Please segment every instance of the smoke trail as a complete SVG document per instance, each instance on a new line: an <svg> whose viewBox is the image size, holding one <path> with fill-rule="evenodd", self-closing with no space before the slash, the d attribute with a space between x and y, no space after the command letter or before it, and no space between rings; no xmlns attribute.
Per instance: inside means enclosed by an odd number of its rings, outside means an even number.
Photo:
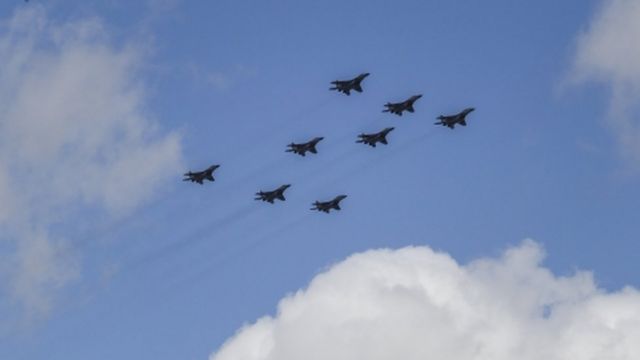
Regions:
<svg viewBox="0 0 640 360"><path fill-rule="evenodd" d="M333 181L338 182L343 180L348 177L350 177L357 173L361 173L374 167L379 165L384 162L399 155L405 150L425 141L426 140L435 136L437 132L432 131L425 134L422 134L411 139L403 143L398 145L381 155L376 161L363 163L360 166L354 167L349 171L344 173L340 176L334 179Z"/></svg>
<svg viewBox="0 0 640 360"><path fill-rule="evenodd" d="M288 230L294 229L300 225L312 215L308 213L297 217L297 218L278 227L266 234L259 237L239 248L232 249L224 253L216 255L213 259L208 261L204 268L184 279L178 281L174 284L170 285L171 289L193 283L204 276L210 274L214 269L219 268L241 257L250 253L263 246L272 245L279 240L283 238L277 236ZM272 241L267 242L268 239L272 239Z"/></svg>
<svg viewBox="0 0 640 360"><path fill-rule="evenodd" d="M211 235L232 225L245 218L250 214L258 210L257 207L248 204L240 208L235 211L213 221L197 229L182 239L163 246L155 251L132 263L131 268L136 268L143 265L166 258L168 256L176 253L210 238Z"/></svg>
<svg viewBox="0 0 640 360"><path fill-rule="evenodd" d="M89 229L74 237L76 245L81 245L88 246L96 243L96 240L103 239L117 232L124 227L139 221L139 215L142 210L138 210L127 215L114 220L109 221L98 229ZM284 156L264 165L259 168L238 176L232 176L222 184L215 184L222 190L226 190L232 184L243 184L260 174L272 169L276 169L282 166L285 160ZM278 127L283 125L296 117L322 109L331 102L331 98L327 97L326 98L315 102L283 118L275 124L270 124L255 132L259 134L269 130L270 127ZM176 186L148 206L158 207L168 202L174 198L178 190ZM161 222L168 218L172 217L180 210L181 206L177 205L166 209L153 220ZM228 159L224 159L222 163L240 162L243 156L247 156L250 151L239 152L233 152L237 155ZM250 141L255 149L257 144L263 143L261 136L255 136L253 141Z"/></svg>

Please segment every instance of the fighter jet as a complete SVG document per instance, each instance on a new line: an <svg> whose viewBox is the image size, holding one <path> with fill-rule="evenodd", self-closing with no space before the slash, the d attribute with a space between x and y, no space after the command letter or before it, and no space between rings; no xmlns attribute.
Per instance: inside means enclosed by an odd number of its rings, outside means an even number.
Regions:
<svg viewBox="0 0 640 360"><path fill-rule="evenodd" d="M437 119L441 121L433 123L437 125L441 125L449 127L450 129L454 129L455 125L458 124L465 126L467 125L465 117L471 112L475 110L474 108L467 108L457 114L446 116L440 115Z"/></svg>
<svg viewBox="0 0 640 360"><path fill-rule="evenodd" d="M276 198L282 201L286 200L284 196L284 191L292 185L288 184L285 184L276 189L272 191L259 191L256 195L255 200L260 200L268 202L273 204Z"/></svg>
<svg viewBox="0 0 640 360"><path fill-rule="evenodd" d="M214 176L213 178L213 173L216 169L220 167L220 165L213 165L208 168L202 171L196 172L192 172L190 171L184 174L185 179L184 177L183 181L188 181L195 182L202 185L204 180L215 181Z"/></svg>
<svg viewBox="0 0 640 360"><path fill-rule="evenodd" d="M336 196L333 200L322 202L317 201L312 204L314 207L310 209L320 211L327 213L329 213L331 209L340 210L341 210L340 206L339 205L340 201L341 201L347 197L347 195L338 195L340 196Z"/></svg>
<svg viewBox="0 0 640 360"><path fill-rule="evenodd" d="M411 113L415 112L413 106L414 102L422 97L422 95L414 95L405 101L398 103L388 103L384 105L387 108L382 112L388 112L402 116L402 114L405 110Z"/></svg>
<svg viewBox="0 0 640 360"><path fill-rule="evenodd" d="M381 131L377 133L369 134L362 134L358 135L359 139L355 143L363 143L368 145L372 147L376 147L376 143L381 143L386 145L388 144L386 138L389 132L395 129L391 126L390 128L386 128Z"/></svg>
<svg viewBox="0 0 640 360"><path fill-rule="evenodd" d="M306 156L306 151L316 154L317 152L316 147L317 143L324 139L321 137L316 137L308 142L299 144L293 143L286 146L290 147L285 152L292 152L298 154L302 156Z"/></svg>
<svg viewBox="0 0 640 360"><path fill-rule="evenodd" d="M329 89L331 90L336 90L350 96L350 91L352 90L356 91L360 93L363 91L361 85L361 81L371 74L368 73L363 73L350 80L338 80L330 82L335 86Z"/></svg>

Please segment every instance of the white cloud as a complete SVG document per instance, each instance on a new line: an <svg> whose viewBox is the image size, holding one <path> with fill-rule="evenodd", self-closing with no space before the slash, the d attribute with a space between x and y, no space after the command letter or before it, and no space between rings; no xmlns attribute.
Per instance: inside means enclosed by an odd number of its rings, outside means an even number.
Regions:
<svg viewBox="0 0 640 360"><path fill-rule="evenodd" d="M640 0L612 0L603 2L603 6L597 13L586 31L581 34L578 39L574 68L574 80L581 81L593 81L605 84L610 88L609 124L617 138L621 153L629 162L634 170L640 170L640 117L637 110L640 109Z"/></svg>
<svg viewBox="0 0 640 360"><path fill-rule="evenodd" d="M630 287L612 294L597 288L590 273L580 272L561 278L540 265L544 255L540 246L531 241L525 241L519 246L508 250L498 259L481 259L462 266L446 254L436 252L426 247L413 247L396 250L375 250L352 256L314 278L307 289L286 297L280 302L276 317L265 316L251 325L244 326L215 353L209 357L213 360L352 360L356 359L379 360L397 359L412 360L437 359L464 360L596 360L640 360L640 293Z"/></svg>
<svg viewBox="0 0 640 360"><path fill-rule="evenodd" d="M176 132L162 132L145 107L144 85L139 77L143 54L132 46L119 47L112 44L102 23L95 19L58 24L48 19L43 8L36 5L19 11L2 24L0 31L0 240L6 244L0 254L1 270L6 286L1 289L33 318L47 313L58 290L80 276L79 256L65 238L51 235L51 225L73 223L87 209L103 209L112 214L123 214L151 197L158 188L179 173L182 164L180 138Z"/></svg>
<svg viewBox="0 0 640 360"><path fill-rule="evenodd" d="M17 250L11 264L11 275L13 279L11 283L11 290L13 298L21 302L27 312L27 317L31 319L42 314L48 313L53 302L52 298L56 291L79 276L78 261L69 250L65 248L65 244L49 237L45 232L28 233L28 241L19 241Z"/></svg>

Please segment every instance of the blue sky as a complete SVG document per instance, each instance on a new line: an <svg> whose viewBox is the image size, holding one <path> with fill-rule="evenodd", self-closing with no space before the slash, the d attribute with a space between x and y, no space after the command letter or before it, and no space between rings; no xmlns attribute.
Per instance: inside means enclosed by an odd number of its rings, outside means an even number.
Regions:
<svg viewBox="0 0 640 360"><path fill-rule="evenodd" d="M132 50L137 63L127 74L140 92L137 113L149 120L155 137L179 136L176 160L157 173L164 180L136 203L113 211L106 204L73 198L50 206L47 211L69 208L67 215L45 223L50 236L64 238L76 261L75 276L58 289L44 319L20 321L22 306L5 290L1 317L19 323L0 337L0 359L205 358L242 325L274 310L279 298L306 285L320 271L351 254L373 248L425 245L448 253L462 263L497 254L528 237L542 244L548 254L545 264L558 275L572 274L577 268L594 272L598 285L608 290L640 285L636 256L640 251L637 219L640 212L638 179L616 142L616 135L608 123L610 88L600 83L571 81L579 35L601 8L599 1L479 2L453 1L262 1L155 1L133 4L127 1L57 1L45 3L33 0L28 3L6 1L0 7L0 17L5 24L0 37L7 38L6 22L33 6L55 27L88 19L102 24L104 35L87 40L100 42L117 55ZM363 83L364 93L347 96L328 91L329 81L353 77L362 72L372 73ZM181 171L202 169L213 163L221 163L216 182L199 186L181 182ZM468 117L469 127L451 130L432 125L438 115L453 113L471 105L477 110ZM425 96L416 103L416 113L399 117L381 113L383 104L419 93ZM286 143L305 141L315 136L324 136L318 155L301 158L284 152ZM389 145L372 149L355 143L357 133L377 131L389 126L397 127L389 136ZM253 193L291 182L285 203L270 204L253 202ZM309 212L310 203L348 193L342 211L328 215ZM119 174L114 181L147 172L142 158L139 166ZM5 240L0 250L11 257L20 235Z"/></svg>

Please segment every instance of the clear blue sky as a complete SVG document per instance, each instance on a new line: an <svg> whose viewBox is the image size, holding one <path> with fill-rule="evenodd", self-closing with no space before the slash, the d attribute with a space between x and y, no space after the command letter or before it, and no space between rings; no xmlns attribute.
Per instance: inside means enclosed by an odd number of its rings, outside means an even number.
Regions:
<svg viewBox="0 0 640 360"><path fill-rule="evenodd" d="M640 189L635 178L622 175L614 141L603 120L606 114L605 90L597 87L562 86L571 67L577 34L587 25L599 3L581 0L523 2L503 1L177 1L164 10L149 11L149 5L120 1L55 1L46 6L50 17L61 22L93 15L103 20L115 43L152 42L141 76L147 88L147 109L165 129L180 129L187 169L199 169L218 162L217 182L199 186L181 182L181 173L175 173L175 183L123 219L80 218L60 231L83 244L83 279L65 290L62 299L48 320L0 339L0 359L204 359L243 323L273 311L280 297L305 285L319 270L355 252L373 248L425 245L450 253L460 262L494 254L529 237L546 246L548 266L561 275L579 269L593 270L600 285L611 290L626 285L640 286L637 262ZM348 97L328 90L329 82L363 73L372 73L363 83L365 92ZM433 126L436 115L453 113L470 106L476 107L466 128L447 129ZM401 100L418 92L425 96L416 103L416 113L399 117L381 113L384 102ZM373 149L354 143L357 133L377 131L389 126L397 127L389 136L389 145ZM301 158L284 152L286 143L304 141L315 136L324 136L318 155ZM310 202L348 193L342 212L327 214L309 212ZM286 203L254 203L252 193L276 187L291 182ZM21 1L4 1L0 7L0 17L7 20ZM111 263L120 269L107 281L99 275Z"/></svg>

